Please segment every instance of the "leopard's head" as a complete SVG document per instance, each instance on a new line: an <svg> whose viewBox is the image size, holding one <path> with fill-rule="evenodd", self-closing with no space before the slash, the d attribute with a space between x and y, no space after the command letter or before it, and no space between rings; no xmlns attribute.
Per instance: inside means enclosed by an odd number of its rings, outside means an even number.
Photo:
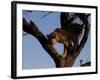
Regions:
<svg viewBox="0 0 100 80"><path fill-rule="evenodd" d="M58 35L57 34L59 33L55 32L50 33L49 35L47 35L49 43L53 45L57 43L58 41Z"/></svg>

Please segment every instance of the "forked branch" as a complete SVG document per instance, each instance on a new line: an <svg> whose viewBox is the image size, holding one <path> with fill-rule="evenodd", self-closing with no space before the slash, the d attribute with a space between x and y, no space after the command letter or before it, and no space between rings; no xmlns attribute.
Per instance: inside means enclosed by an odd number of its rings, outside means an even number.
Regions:
<svg viewBox="0 0 100 80"><path fill-rule="evenodd" d="M30 21L30 23L28 23L23 17L23 31L27 32L27 33L32 35L37 38L37 39L41 44L42 46L52 58L55 62L56 63L58 63L59 59L59 54L54 48L51 44L48 43L48 40L44 35L38 28L34 22Z"/></svg>

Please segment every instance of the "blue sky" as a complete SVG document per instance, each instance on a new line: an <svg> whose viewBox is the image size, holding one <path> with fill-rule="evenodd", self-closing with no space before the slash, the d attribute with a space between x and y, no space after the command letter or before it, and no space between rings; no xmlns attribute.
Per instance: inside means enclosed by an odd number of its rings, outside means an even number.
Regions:
<svg viewBox="0 0 100 80"><path fill-rule="evenodd" d="M22 68L25 69L32 69L47 68L55 68L55 64L51 57L48 54L42 47L40 43L39 43L37 39L29 34L25 36L23 36L22 43L22 50L23 48L22 52L23 50L22 54L23 58L22 56ZM38 11L34 11L31 13L26 13L25 9L24 11L23 9L23 17L29 22L31 20L33 21L44 34L44 35L49 34L57 28L60 27L60 13L58 12L54 12L43 18L40 18L47 13L49 12ZM90 39L91 41L90 32L89 35L87 42L85 46L76 60L73 66L74 67L79 67L80 65L80 61L82 58L83 62L84 63L89 60L90 60L91 56L90 58L90 43L91 43ZM54 47L61 53L63 52L63 45L61 44L56 44ZM90 23L90 19L89 17L89 21Z"/></svg>

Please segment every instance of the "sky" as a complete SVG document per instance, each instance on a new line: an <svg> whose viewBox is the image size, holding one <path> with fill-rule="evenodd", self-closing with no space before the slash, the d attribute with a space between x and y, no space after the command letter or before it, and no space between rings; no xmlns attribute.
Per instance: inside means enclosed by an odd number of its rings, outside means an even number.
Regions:
<svg viewBox="0 0 100 80"><path fill-rule="evenodd" d="M30 35L31 34L27 34L29 35L23 36L22 43L22 68L25 69L34 69L49 68L55 68L55 64L51 57L48 54L43 48L36 38L35 37ZM32 11L31 13L27 13L26 10L23 10L23 17L29 22L31 20L33 21L44 34L46 37L46 35L51 33L52 32L57 28L60 28L60 12L54 12L50 14L43 18L41 17L44 15L48 13L49 12L39 11ZM91 40L90 42L91 38L90 40L91 37L89 32L89 36L84 48L82 50L80 54L77 58L73 66L74 67L79 67L80 65L80 60L83 60L83 63L87 63L86 62L91 60L90 47L91 45L90 46ZM61 44L57 44L54 46L58 52L63 53L63 45ZM90 23L90 19L89 17L89 21ZM77 18L76 23L78 20Z"/></svg>

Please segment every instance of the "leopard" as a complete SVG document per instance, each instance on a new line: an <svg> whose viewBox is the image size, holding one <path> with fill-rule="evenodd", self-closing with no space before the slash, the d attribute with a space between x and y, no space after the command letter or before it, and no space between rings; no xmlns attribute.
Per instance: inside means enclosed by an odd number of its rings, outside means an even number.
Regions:
<svg viewBox="0 0 100 80"><path fill-rule="evenodd" d="M60 43L64 45L64 48L62 57L66 57L66 56L68 52L68 47L71 45L73 49L74 45L74 41L79 40L80 39L83 32L84 31L83 26L84 25L76 24L71 24L69 28L65 29L64 27L64 29L60 28L57 28L52 32L48 35L47 34L48 40L48 42L52 45L56 45L54 44Z"/></svg>

